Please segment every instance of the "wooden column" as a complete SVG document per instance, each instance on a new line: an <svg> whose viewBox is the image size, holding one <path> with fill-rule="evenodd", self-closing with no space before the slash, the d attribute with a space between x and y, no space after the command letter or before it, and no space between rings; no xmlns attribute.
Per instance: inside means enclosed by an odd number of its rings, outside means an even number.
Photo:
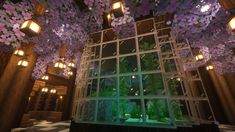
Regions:
<svg viewBox="0 0 235 132"><path fill-rule="evenodd" d="M65 98L62 99L64 99L64 103L63 110L62 120L69 120L71 117L73 97L74 96L75 88L76 72L77 71L74 67L72 70L73 74L74 75L70 77L68 87L67 93Z"/></svg>
<svg viewBox="0 0 235 132"><path fill-rule="evenodd" d="M21 106L24 100L25 94L26 92L27 94L27 86L30 80L32 72L36 62L36 56L33 52L33 44L27 44L23 46L29 62L29 64L26 68L18 67L17 65L18 61L22 58L12 55L12 56L0 80L1 91L0 100L0 106L1 104L0 111L0 131L2 132L6 132L10 131L16 121L18 112L23 106Z"/></svg>

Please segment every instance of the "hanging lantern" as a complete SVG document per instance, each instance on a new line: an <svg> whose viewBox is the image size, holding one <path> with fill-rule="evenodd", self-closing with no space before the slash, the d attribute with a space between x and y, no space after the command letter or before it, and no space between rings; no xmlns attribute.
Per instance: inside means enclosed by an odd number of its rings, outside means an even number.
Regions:
<svg viewBox="0 0 235 132"><path fill-rule="evenodd" d="M55 69L56 68L65 69L67 67L65 63L64 63L60 60L58 61L54 64Z"/></svg>
<svg viewBox="0 0 235 132"><path fill-rule="evenodd" d="M27 35L33 37L31 36L35 36L39 34L41 29L40 25L33 20L29 20L25 21L20 27L20 30Z"/></svg>
<svg viewBox="0 0 235 132"><path fill-rule="evenodd" d="M48 88L42 88L41 92L47 93L48 92Z"/></svg>
<svg viewBox="0 0 235 132"><path fill-rule="evenodd" d="M55 94L56 92L56 90L55 89L51 89L50 92L50 93Z"/></svg>
<svg viewBox="0 0 235 132"><path fill-rule="evenodd" d="M195 58L196 58L196 61L200 61L204 59L204 56L202 54L198 54Z"/></svg>
<svg viewBox="0 0 235 132"><path fill-rule="evenodd" d="M215 69L214 68L212 65L208 65L206 68L208 71L211 70Z"/></svg>
<svg viewBox="0 0 235 132"><path fill-rule="evenodd" d="M122 1L117 1L113 3L112 6L112 13L114 14L115 18L121 17L124 16L124 7Z"/></svg>
<svg viewBox="0 0 235 132"><path fill-rule="evenodd" d="M48 75L44 75L44 77L43 75L41 79L44 80L49 80L49 76Z"/></svg>
<svg viewBox="0 0 235 132"><path fill-rule="evenodd" d="M70 76L74 75L73 74L72 70L71 72L70 70L67 74Z"/></svg>
<svg viewBox="0 0 235 132"><path fill-rule="evenodd" d="M17 65L23 67L27 67L29 62L28 63L27 59L22 59L18 61Z"/></svg>
<svg viewBox="0 0 235 132"><path fill-rule="evenodd" d="M14 55L20 56L24 56L24 54L25 54L23 50L19 49L17 49L14 51Z"/></svg>
<svg viewBox="0 0 235 132"><path fill-rule="evenodd" d="M235 32L235 15L229 22L228 24L232 31Z"/></svg>
<svg viewBox="0 0 235 132"><path fill-rule="evenodd" d="M47 4L45 3L41 3L38 1L37 1L34 9L34 13L39 16L43 16L45 13L47 6Z"/></svg>
<svg viewBox="0 0 235 132"><path fill-rule="evenodd" d="M74 68L75 67L75 63L74 62L70 62L68 65L68 67L70 67Z"/></svg>
<svg viewBox="0 0 235 132"><path fill-rule="evenodd" d="M230 10L235 9L235 1L233 0L219 0L220 5L226 10Z"/></svg>

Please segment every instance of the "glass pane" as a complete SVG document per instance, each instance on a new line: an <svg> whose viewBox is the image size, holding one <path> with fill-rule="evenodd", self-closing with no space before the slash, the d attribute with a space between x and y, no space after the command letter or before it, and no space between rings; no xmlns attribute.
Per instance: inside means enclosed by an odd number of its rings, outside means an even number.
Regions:
<svg viewBox="0 0 235 132"><path fill-rule="evenodd" d="M214 120L211 109L210 108L208 101L196 101L194 102L197 108L200 119L207 121L211 121Z"/></svg>
<svg viewBox="0 0 235 132"><path fill-rule="evenodd" d="M193 97L206 97L206 95L204 91L203 86L201 81L191 81L189 82L191 91Z"/></svg>
<svg viewBox="0 0 235 132"><path fill-rule="evenodd" d="M154 31L154 23L152 19L143 21L137 23L137 31L138 35L141 34L152 32Z"/></svg>
<svg viewBox="0 0 235 132"><path fill-rule="evenodd" d="M160 123L169 124L171 121L169 115L168 107L167 102L166 100L160 99L145 99L144 102L145 102L146 120L147 123Z"/></svg>
<svg viewBox="0 0 235 132"><path fill-rule="evenodd" d="M147 36L141 37L137 40L139 40L139 47L140 51L144 51L151 50L157 48L156 45L154 35L149 35Z"/></svg>
<svg viewBox="0 0 235 132"><path fill-rule="evenodd" d="M100 46L96 46L92 47L92 52L93 54L92 59L98 59L100 55Z"/></svg>
<svg viewBox="0 0 235 132"><path fill-rule="evenodd" d="M89 77L92 77L100 75L99 74L99 61L94 61L96 62L90 62L89 75Z"/></svg>
<svg viewBox="0 0 235 132"><path fill-rule="evenodd" d="M175 60L173 59L169 59L171 60L165 60L164 65L165 71L168 72L173 72L177 71L176 64L175 65Z"/></svg>
<svg viewBox="0 0 235 132"><path fill-rule="evenodd" d="M125 40L120 42L119 46L119 50L120 54L125 54L132 53L136 52L136 48L135 39L128 39L130 40Z"/></svg>
<svg viewBox="0 0 235 132"><path fill-rule="evenodd" d="M102 42L101 41L101 32L96 33L92 34L91 33L90 38L94 44Z"/></svg>
<svg viewBox="0 0 235 132"><path fill-rule="evenodd" d="M117 38L115 32L114 33L113 29L110 29L103 32L103 42L111 41L116 39Z"/></svg>
<svg viewBox="0 0 235 132"><path fill-rule="evenodd" d="M189 104L182 100L173 100L175 101L171 101L171 105L174 113L175 119L177 121L190 121L191 119L190 114L188 108L189 108Z"/></svg>
<svg viewBox="0 0 235 132"><path fill-rule="evenodd" d="M131 75L133 76L126 76L120 77L120 96L139 96L140 94L139 80L139 76L135 75Z"/></svg>
<svg viewBox="0 0 235 132"><path fill-rule="evenodd" d="M116 68L117 70L116 65L116 59L110 59L106 60L103 60L101 63L101 75L111 75L116 74Z"/></svg>
<svg viewBox="0 0 235 132"><path fill-rule="evenodd" d="M117 101L113 100L100 100L98 104L98 107L97 120L101 122L117 122L118 118L118 116L117 112L118 108L117 108L118 106Z"/></svg>
<svg viewBox="0 0 235 132"><path fill-rule="evenodd" d="M120 73L123 73L134 72L138 71L137 64L137 58L135 55L133 56L124 57L120 58L119 69L120 67Z"/></svg>
<svg viewBox="0 0 235 132"><path fill-rule="evenodd" d="M93 121L94 120L95 112L95 105L96 107L95 102L94 100L91 101L85 101L83 102L83 106L82 113L83 111L82 116L82 120L85 121Z"/></svg>
<svg viewBox="0 0 235 132"><path fill-rule="evenodd" d="M121 123L128 122L143 122L141 106L141 101L137 99L132 99L130 100L120 100L119 104L119 108L120 112L119 113L120 121Z"/></svg>
<svg viewBox="0 0 235 132"><path fill-rule="evenodd" d="M147 75L143 75L143 81L144 95L164 95L165 93L164 87L163 83L162 76L161 74L149 74Z"/></svg>
<svg viewBox="0 0 235 132"><path fill-rule="evenodd" d="M117 95L117 79L115 78L104 78L100 80L100 85L99 96L102 97L112 97Z"/></svg>
<svg viewBox="0 0 235 132"><path fill-rule="evenodd" d="M89 80L87 86L87 97L96 97L97 89L98 84L97 83L97 79L92 79L94 80Z"/></svg>
<svg viewBox="0 0 235 132"><path fill-rule="evenodd" d="M153 52L155 53L148 53L140 55L141 59L141 70L143 71L147 71L160 70L160 64L158 58L157 52Z"/></svg>
<svg viewBox="0 0 235 132"><path fill-rule="evenodd" d="M170 43L166 43L168 44L163 44L161 47L161 52L164 52L162 53L167 52L171 52L172 50L171 51L171 47Z"/></svg>
<svg viewBox="0 0 235 132"><path fill-rule="evenodd" d="M116 43L112 43L108 44L104 44L102 47L102 57L108 57L117 55L117 47Z"/></svg>
<svg viewBox="0 0 235 132"><path fill-rule="evenodd" d="M184 89L183 85L184 87L182 79L178 77L179 78L173 78L169 80L168 85L169 90L171 95L173 96L177 96L182 95L180 96L184 95Z"/></svg>

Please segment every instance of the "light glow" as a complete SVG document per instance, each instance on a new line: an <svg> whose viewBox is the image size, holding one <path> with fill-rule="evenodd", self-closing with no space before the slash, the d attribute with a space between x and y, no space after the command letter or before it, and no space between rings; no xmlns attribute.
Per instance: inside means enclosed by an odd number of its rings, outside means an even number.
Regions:
<svg viewBox="0 0 235 132"><path fill-rule="evenodd" d="M235 17L234 17L230 20L229 25L229 27L233 30L235 30Z"/></svg>
<svg viewBox="0 0 235 132"><path fill-rule="evenodd" d="M215 69L214 68L212 65L208 65L206 68L208 71L211 70Z"/></svg>
<svg viewBox="0 0 235 132"><path fill-rule="evenodd" d="M28 65L28 61L26 60L19 60L17 64L18 66L27 67Z"/></svg>
<svg viewBox="0 0 235 132"><path fill-rule="evenodd" d="M14 55L23 56L24 56L24 51L19 49L17 49L16 51L15 49Z"/></svg>
<svg viewBox="0 0 235 132"><path fill-rule="evenodd" d="M40 26L36 23L32 21L30 24L29 28L34 32L37 33L41 32L40 31Z"/></svg>
<svg viewBox="0 0 235 132"><path fill-rule="evenodd" d="M114 4L113 2L112 9L116 9L121 8L121 4L122 6L121 2L115 2Z"/></svg>
<svg viewBox="0 0 235 132"><path fill-rule="evenodd" d="M202 13L206 12L210 9L211 5L207 5L209 4L205 5L201 7L201 11Z"/></svg>
<svg viewBox="0 0 235 132"><path fill-rule="evenodd" d="M203 58L205 57L201 54L200 54L195 57L197 62L198 61L205 59Z"/></svg>

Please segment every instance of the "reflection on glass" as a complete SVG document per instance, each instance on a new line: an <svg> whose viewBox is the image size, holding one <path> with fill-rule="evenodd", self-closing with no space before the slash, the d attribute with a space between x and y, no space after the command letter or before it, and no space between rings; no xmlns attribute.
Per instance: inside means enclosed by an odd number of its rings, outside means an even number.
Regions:
<svg viewBox="0 0 235 132"><path fill-rule="evenodd" d="M100 100L98 103L98 109L97 120L101 122L117 122L118 118L117 112L118 108L117 109L118 105L116 100Z"/></svg>
<svg viewBox="0 0 235 132"><path fill-rule="evenodd" d="M90 80L88 81L87 90L87 97L96 97L97 86L98 84L97 83L97 79L92 79L94 80Z"/></svg>
<svg viewBox="0 0 235 132"><path fill-rule="evenodd" d="M117 95L117 82L116 78L104 78L100 80L100 85L99 96L102 97L112 97Z"/></svg>
<svg viewBox="0 0 235 132"><path fill-rule="evenodd" d="M128 76L120 77L120 96L138 96L140 95L139 80L139 76L135 75L131 75L133 76Z"/></svg>
<svg viewBox="0 0 235 132"><path fill-rule="evenodd" d="M101 75L111 75L116 74L116 68L117 70L116 65L116 59L107 59L109 60L105 60L101 61Z"/></svg>
<svg viewBox="0 0 235 132"><path fill-rule="evenodd" d="M96 107L95 102L94 100L90 101L85 101L81 103L83 104L79 106L83 108L79 109L82 110L82 121L93 121L94 120L95 112L95 105Z"/></svg>
<svg viewBox="0 0 235 132"><path fill-rule="evenodd" d="M125 40L120 42L119 46L119 50L120 54L125 54L132 53L136 52L136 48L135 39L128 39L130 40Z"/></svg>
<svg viewBox="0 0 235 132"><path fill-rule="evenodd" d="M168 72L172 72L177 71L176 64L175 65L175 60L173 59L169 59L171 60L165 60L164 65L165 71Z"/></svg>
<svg viewBox="0 0 235 132"><path fill-rule="evenodd" d="M115 43L105 44L102 46L102 57L108 57L117 55L117 46L116 41Z"/></svg>
<svg viewBox="0 0 235 132"><path fill-rule="evenodd" d="M147 75L143 75L143 81L144 95L164 95L165 93L164 87L163 83L162 76L161 74L149 74Z"/></svg>
<svg viewBox="0 0 235 132"><path fill-rule="evenodd" d="M156 52L152 53L149 53L143 54L139 57L141 57L141 70L143 71L147 71L160 70L160 64L158 58L158 56Z"/></svg>
<svg viewBox="0 0 235 132"><path fill-rule="evenodd" d="M160 123L169 124L170 122L169 113L168 108L167 101L162 99L145 99L145 103L146 115L146 122L149 123Z"/></svg>
<svg viewBox="0 0 235 132"><path fill-rule="evenodd" d="M99 61L94 61L96 62L90 62L89 75L89 77L92 77L100 75L99 74Z"/></svg>
<svg viewBox="0 0 235 132"><path fill-rule="evenodd" d="M143 122L143 116L141 108L141 101L136 99L131 99L133 100L120 100L119 103L119 107L120 113L119 111L120 122Z"/></svg>
<svg viewBox="0 0 235 132"><path fill-rule="evenodd" d="M139 40L139 49L140 51L144 51L151 50L156 48L156 45L154 35L150 35L148 36L141 37L137 40Z"/></svg>
<svg viewBox="0 0 235 132"><path fill-rule="evenodd" d="M175 116L176 121L182 121L189 120L187 121L191 120L190 118L190 114L188 110L189 106L188 106L189 104L182 100L173 100L175 101L171 101L171 105L174 113L174 118Z"/></svg>
<svg viewBox="0 0 235 132"><path fill-rule="evenodd" d="M137 57L135 56L127 56L129 57L124 57L120 58L119 69L120 67L120 73L123 73L134 72L138 71L137 64Z"/></svg>

